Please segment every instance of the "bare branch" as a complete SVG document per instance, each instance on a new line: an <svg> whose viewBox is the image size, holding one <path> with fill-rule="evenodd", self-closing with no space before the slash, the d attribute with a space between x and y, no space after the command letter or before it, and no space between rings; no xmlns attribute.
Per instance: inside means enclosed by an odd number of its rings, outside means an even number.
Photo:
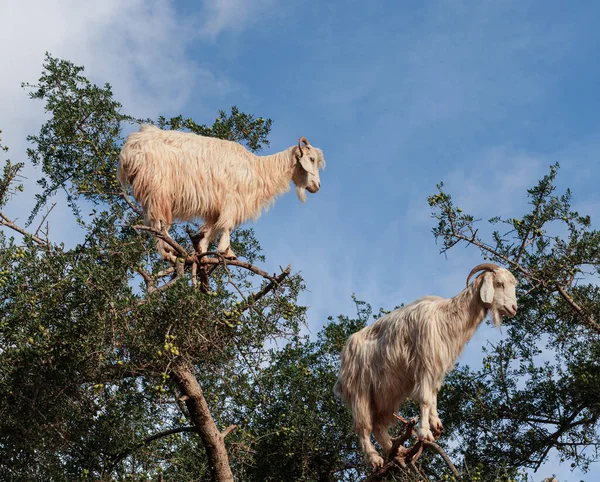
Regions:
<svg viewBox="0 0 600 482"><path fill-rule="evenodd" d="M48 209L46 213L43 217L34 234L36 236L37 236L44 222L47 218L50 213L54 208L56 205L56 203L53 203L51 207Z"/></svg>
<svg viewBox="0 0 600 482"><path fill-rule="evenodd" d="M394 439L392 447L388 455L385 465L365 479L365 482L373 482L381 480L391 472L398 470L413 470L420 478L424 478L415 463L425 449L431 449L437 452L442 458L455 477L461 478L460 474L444 450L436 443L417 440L411 447L405 447L404 444L410 437L414 435L414 429L418 420L418 416L408 420L396 414L396 418L401 421L404 426L402 434Z"/></svg>
<svg viewBox="0 0 600 482"><path fill-rule="evenodd" d="M449 457L445 452L439 445L434 442L425 442L424 444L425 448L431 448L437 452L440 455L455 477L460 478L460 474L452 462Z"/></svg>
<svg viewBox="0 0 600 482"><path fill-rule="evenodd" d="M143 215L143 211L136 205L133 202L130 198L128 194L122 191L120 193L123 198L132 210L138 214L139 215Z"/></svg>
<svg viewBox="0 0 600 482"><path fill-rule="evenodd" d="M263 297L267 294L277 286L290 274L291 270L291 265L288 265L284 271L279 275L275 278L271 279L271 282L258 292L248 297L246 301L248 305L241 311L244 311Z"/></svg>
<svg viewBox="0 0 600 482"><path fill-rule="evenodd" d="M47 246L46 242L40 238L26 231L22 228L17 225L3 214L0 211L0 225L8 227L18 232L24 236L29 237L40 246Z"/></svg>
<svg viewBox="0 0 600 482"><path fill-rule="evenodd" d="M226 429L221 432L221 435L223 439L232 431L238 427L236 424L229 425Z"/></svg>
<svg viewBox="0 0 600 482"><path fill-rule="evenodd" d="M187 251L181 246L170 236L166 230L161 230L147 226L139 225L134 225L133 229L137 231L139 230L148 232L152 234L168 244L179 253L180 257L181 256L189 257Z"/></svg>

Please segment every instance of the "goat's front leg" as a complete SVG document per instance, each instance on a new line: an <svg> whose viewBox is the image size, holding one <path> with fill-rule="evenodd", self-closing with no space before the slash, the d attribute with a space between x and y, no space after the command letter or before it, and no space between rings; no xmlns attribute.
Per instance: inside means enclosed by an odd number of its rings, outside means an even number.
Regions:
<svg viewBox="0 0 600 482"><path fill-rule="evenodd" d="M440 436L443 430L443 426L438 414L437 409L437 391L434 391L432 395L432 401L430 415L429 419L432 431L435 436L438 437Z"/></svg>
<svg viewBox="0 0 600 482"><path fill-rule="evenodd" d="M237 257L233 251L230 246L230 236L231 228L223 228L221 237L219 243L218 247L218 251L221 255L227 259L236 259Z"/></svg>
<svg viewBox="0 0 600 482"><path fill-rule="evenodd" d="M420 399L420 426L417 432L417 438L422 441L434 441L434 436L430 429L430 414L433 400L432 399L433 390L429 387L432 386L424 382L422 386L422 391Z"/></svg>

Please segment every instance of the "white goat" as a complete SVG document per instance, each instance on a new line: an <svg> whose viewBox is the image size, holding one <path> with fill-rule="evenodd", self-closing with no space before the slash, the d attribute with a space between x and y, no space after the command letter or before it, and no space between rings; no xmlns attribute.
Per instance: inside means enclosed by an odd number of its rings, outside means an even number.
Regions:
<svg viewBox="0 0 600 482"><path fill-rule="evenodd" d="M121 151L117 178L125 190L131 184L134 197L142 204L147 225L161 230L161 222L168 231L174 219L189 221L202 217L206 223L201 227L202 238L199 246L200 252L207 252L209 243L219 230L223 232L217 250L230 260L236 256L230 247L230 233L233 228L251 218L256 220L264 209L268 208L278 195L288 191L290 180L295 183L298 196L303 203L306 199L305 189L314 194L320 189L319 168L324 168L325 162L321 150L310 145L304 137L299 138L298 145L268 156L257 156L235 142L171 130L163 130L144 124L139 131L129 135ZM159 240L157 246L160 254L170 261L175 261L174 252L168 244Z"/></svg>
<svg viewBox="0 0 600 482"><path fill-rule="evenodd" d="M368 462L375 467L383 465L383 460L369 439L372 432L387 454L393 445L387 428L394 422L394 415L407 396L420 404L420 427L417 433L418 439L426 441L435 440L431 428L439 435L443 428L437 412L437 394L447 373L451 370L464 347L489 311L496 326L501 325L502 315L513 317L517 312L516 293L516 279L509 271L489 262L475 267L468 276L466 289L453 298L448 299L435 296L427 296L387 314L351 336L341 354L341 367L334 391L352 410L355 431L358 435L361 448ZM480 270L486 271L469 286L469 279Z"/></svg>

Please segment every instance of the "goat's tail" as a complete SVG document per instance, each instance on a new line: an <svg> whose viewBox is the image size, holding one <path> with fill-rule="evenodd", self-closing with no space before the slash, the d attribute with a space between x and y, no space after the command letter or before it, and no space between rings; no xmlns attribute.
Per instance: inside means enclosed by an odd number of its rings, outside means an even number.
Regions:
<svg viewBox="0 0 600 482"><path fill-rule="evenodd" d="M347 403L352 397L352 393L360 391L361 375L360 367L362 364L362 359L360 334L354 333L348 340L341 354L341 363L338 378L333 389L334 393L342 400Z"/></svg>
<svg viewBox="0 0 600 482"><path fill-rule="evenodd" d="M139 131L129 134L121 150L119 157L119 163L117 169L117 179L124 191L127 191L128 187L132 185L137 173L142 166L148 162L145 153L145 149L140 147L140 143L154 140L158 135L159 129L152 125L148 125L142 124Z"/></svg>

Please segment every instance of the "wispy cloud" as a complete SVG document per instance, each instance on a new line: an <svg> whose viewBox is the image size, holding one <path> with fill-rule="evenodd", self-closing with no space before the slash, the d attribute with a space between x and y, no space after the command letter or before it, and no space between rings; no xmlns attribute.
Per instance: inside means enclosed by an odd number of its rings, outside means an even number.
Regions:
<svg viewBox="0 0 600 482"><path fill-rule="evenodd" d="M198 34L203 37L215 40L220 34L228 32L240 33L262 17L273 14L276 6L274 0L217 0L213 1L207 0L202 2L202 8L196 18L201 19Z"/></svg>

